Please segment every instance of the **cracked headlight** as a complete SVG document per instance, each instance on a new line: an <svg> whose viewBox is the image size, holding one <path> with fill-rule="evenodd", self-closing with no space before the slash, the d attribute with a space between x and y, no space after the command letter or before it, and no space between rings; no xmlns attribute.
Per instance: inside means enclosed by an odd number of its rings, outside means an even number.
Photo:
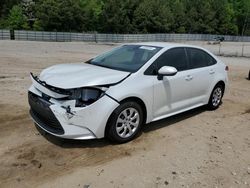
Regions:
<svg viewBox="0 0 250 188"><path fill-rule="evenodd" d="M76 100L76 107L84 107L89 105L93 103L103 96L105 92L100 89L96 88L78 88L80 89L75 89L71 91L72 95L71 94L70 99L72 99Z"/></svg>

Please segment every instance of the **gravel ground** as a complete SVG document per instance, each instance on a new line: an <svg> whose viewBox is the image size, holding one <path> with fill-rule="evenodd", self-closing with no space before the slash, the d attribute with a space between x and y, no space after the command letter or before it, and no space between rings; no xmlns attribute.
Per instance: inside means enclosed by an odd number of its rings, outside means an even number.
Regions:
<svg viewBox="0 0 250 188"><path fill-rule="evenodd" d="M226 187L250 187L250 82L246 79L250 66L250 58L220 57L224 62L230 66L229 76L230 82L230 87L224 98L222 106L217 111L208 111L203 107L147 125L143 129L142 135L130 143L119 145L115 145L104 139L98 140L83 141L61 140L47 134L36 128L28 115L27 90L31 82L29 78L29 71L37 74L44 68L54 64L84 61L115 46L114 44L72 43L31 42L15 41L0 41L0 157L0 187L81 187L86 188L91 187L187 187ZM225 51L231 52L238 43L229 43ZM194 43L206 47L205 43Z"/></svg>

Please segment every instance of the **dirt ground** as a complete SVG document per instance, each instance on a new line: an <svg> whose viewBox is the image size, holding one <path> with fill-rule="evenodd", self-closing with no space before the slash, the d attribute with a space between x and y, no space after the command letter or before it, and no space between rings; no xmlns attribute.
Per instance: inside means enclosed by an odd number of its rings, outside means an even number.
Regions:
<svg viewBox="0 0 250 188"><path fill-rule="evenodd" d="M74 43L25 42L19 41L0 41L0 183L0 187L66 187L81 187L85 188L92 187L150 187L190 187L194 188L207 187L213 188L218 187L232 188L237 187L250 187L250 82L246 79L250 66L250 58L219 57L230 66L229 76L230 80L230 88L224 98L222 106L217 111L208 111L203 107L144 126L141 136L129 143L121 145L115 145L104 139L98 140L82 141L62 140L46 134L35 127L28 114L27 91L30 84L29 72L39 73L42 69L54 64L84 61L97 54L113 48L113 44ZM228 45L231 51L233 46Z"/></svg>

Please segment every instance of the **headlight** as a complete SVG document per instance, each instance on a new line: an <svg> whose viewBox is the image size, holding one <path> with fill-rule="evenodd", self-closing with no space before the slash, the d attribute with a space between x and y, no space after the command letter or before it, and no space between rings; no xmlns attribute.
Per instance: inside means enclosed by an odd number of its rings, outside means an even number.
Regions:
<svg viewBox="0 0 250 188"><path fill-rule="evenodd" d="M93 103L98 100L98 99L104 95L104 91L100 90L102 89L92 88L78 88L80 89L75 89L71 90L72 95L71 93L70 99L75 99L76 101L76 107L82 107L87 106Z"/></svg>

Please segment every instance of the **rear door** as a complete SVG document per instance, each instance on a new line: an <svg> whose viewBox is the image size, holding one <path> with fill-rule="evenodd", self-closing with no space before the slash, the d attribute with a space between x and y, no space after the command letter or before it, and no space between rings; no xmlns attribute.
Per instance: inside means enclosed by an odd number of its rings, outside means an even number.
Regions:
<svg viewBox="0 0 250 188"><path fill-rule="evenodd" d="M216 60L203 50L196 48L186 48L187 53L189 62L189 66L190 70L189 70L191 77L191 83L190 81L191 87L191 98L190 103L192 103L192 105L199 105L205 103L206 101L210 86L212 84L214 77L216 69L215 68Z"/></svg>

